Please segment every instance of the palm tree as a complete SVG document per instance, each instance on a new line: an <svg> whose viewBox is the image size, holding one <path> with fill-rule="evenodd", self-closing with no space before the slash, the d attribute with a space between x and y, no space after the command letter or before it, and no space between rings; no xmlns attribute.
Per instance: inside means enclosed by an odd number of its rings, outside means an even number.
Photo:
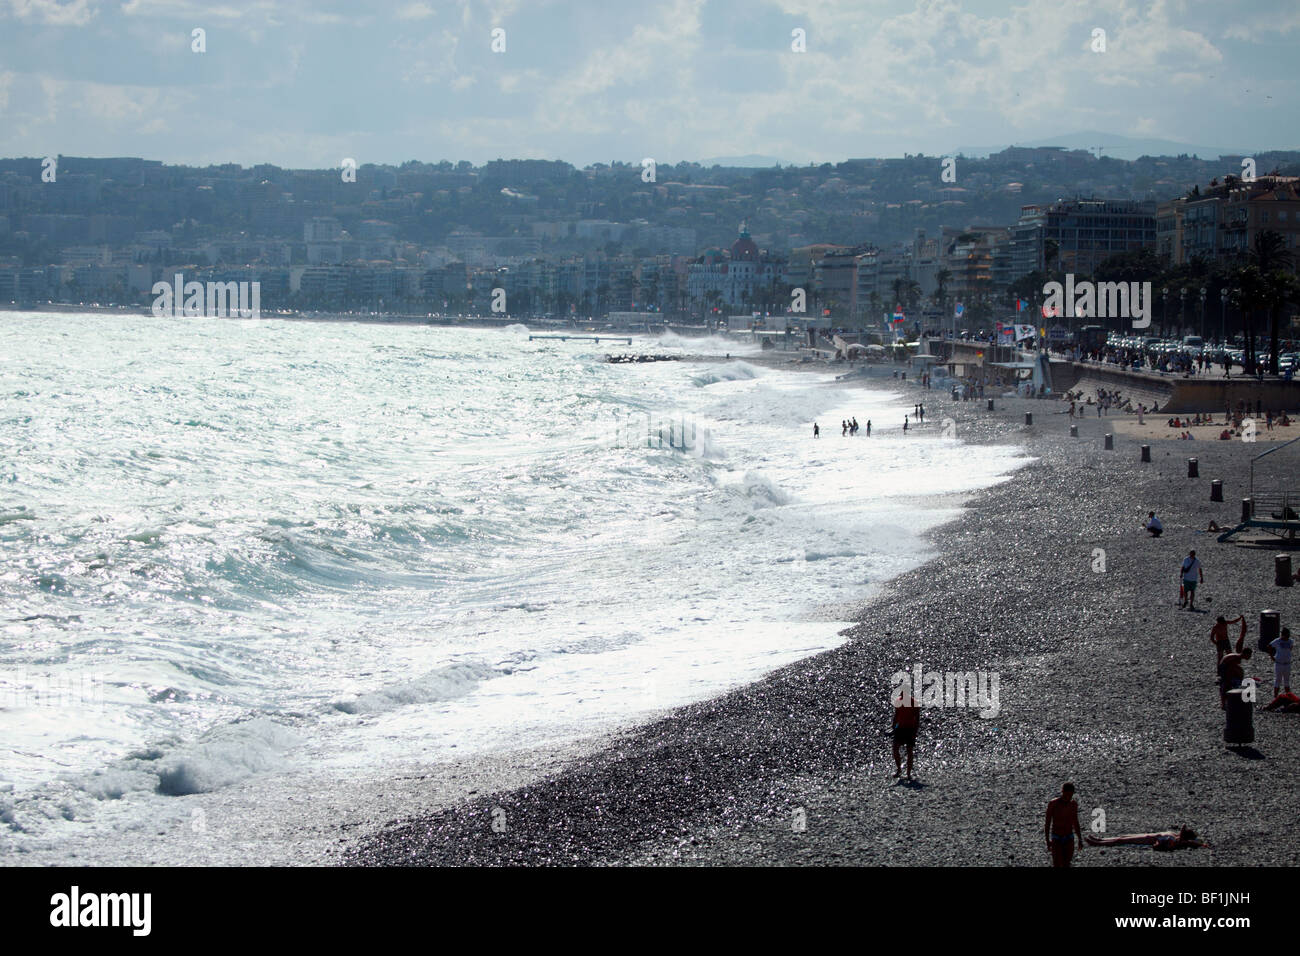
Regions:
<svg viewBox="0 0 1300 956"><path fill-rule="evenodd" d="M1059 259L1059 241L1052 239L1048 239L1044 241L1043 251L1045 271L1050 275L1053 271L1053 263Z"/></svg>
<svg viewBox="0 0 1300 956"><path fill-rule="evenodd" d="M896 305L903 306L912 309L920 293L920 286L914 279L901 277L893 281L892 286Z"/></svg>
<svg viewBox="0 0 1300 956"><path fill-rule="evenodd" d="M940 311L940 325L941 329L948 316L948 311L946 306L947 296L947 283L953 274L947 269L940 269L936 274L936 288L934 297L938 304Z"/></svg>
<svg viewBox="0 0 1300 956"><path fill-rule="evenodd" d="M1243 319L1245 342L1243 365L1247 372L1253 372L1256 364L1255 331L1255 313L1261 309L1267 309L1271 303L1269 283L1267 278L1256 265L1248 265L1237 270L1235 282L1239 292L1239 305Z"/></svg>
<svg viewBox="0 0 1300 956"><path fill-rule="evenodd" d="M1272 230L1265 230L1256 234L1249 258L1253 266L1257 268L1263 277L1265 288L1261 302L1268 310L1270 322L1270 348L1269 373L1276 375L1279 370L1280 327L1282 308L1288 297L1288 287L1289 269L1293 261L1292 255L1286 247L1284 236Z"/></svg>

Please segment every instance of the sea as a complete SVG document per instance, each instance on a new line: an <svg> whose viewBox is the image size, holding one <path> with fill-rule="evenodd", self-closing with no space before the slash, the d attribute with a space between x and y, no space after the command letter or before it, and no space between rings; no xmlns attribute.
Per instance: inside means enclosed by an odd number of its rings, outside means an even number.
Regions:
<svg viewBox="0 0 1300 956"><path fill-rule="evenodd" d="M307 819L328 830L334 786L357 814L395 779L595 738L747 683L779 667L839 645L854 609L880 585L927 560L926 530L960 516L963 495L1004 482L1029 459L1015 446L969 445L937 424L901 432L917 393L839 383L831 372L761 364L757 347L733 340L638 336L628 344L530 338L526 326L487 330L376 322L214 319L9 312L0 319L0 863L294 862ZM712 360L609 364L609 352L710 356ZM863 430L844 437L840 422L855 416Z"/></svg>

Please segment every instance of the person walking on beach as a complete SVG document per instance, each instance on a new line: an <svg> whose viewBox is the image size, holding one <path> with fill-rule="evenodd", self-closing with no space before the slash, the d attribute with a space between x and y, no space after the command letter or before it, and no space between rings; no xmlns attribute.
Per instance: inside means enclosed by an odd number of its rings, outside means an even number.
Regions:
<svg viewBox="0 0 1300 956"><path fill-rule="evenodd" d="M859 425L855 417L851 419L850 431L852 435L856 435L859 430Z"/></svg>
<svg viewBox="0 0 1300 956"><path fill-rule="evenodd" d="M866 432L868 438L871 434L871 421L869 418L866 424Z"/></svg>
<svg viewBox="0 0 1300 956"><path fill-rule="evenodd" d="M1283 627L1280 637L1272 641L1269 646L1273 657L1274 665L1274 694L1290 693L1290 673L1292 658L1293 644L1289 629Z"/></svg>
<svg viewBox="0 0 1300 956"><path fill-rule="evenodd" d="M1242 649L1247 629L1247 625L1243 615L1228 622L1223 615L1219 615L1211 631L1211 641L1216 649L1217 658L1216 663L1221 662L1223 657L1232 652L1233 648L1228 635L1228 625L1237 623L1241 625L1240 634L1236 646L1238 652Z"/></svg>
<svg viewBox="0 0 1300 956"><path fill-rule="evenodd" d="M1053 867L1068 867L1074 854L1076 837L1078 849L1082 849L1084 844L1078 817L1078 805L1074 797L1074 784L1067 782L1062 785L1061 794L1049 801L1047 806L1044 831L1048 850L1053 862Z"/></svg>
<svg viewBox="0 0 1300 956"><path fill-rule="evenodd" d="M848 425L847 420L842 420L842 437L847 436L848 430Z"/></svg>
<svg viewBox="0 0 1300 956"><path fill-rule="evenodd" d="M819 438L820 431L818 423L815 422L814 425L813 434L814 438Z"/></svg>
<svg viewBox="0 0 1300 956"><path fill-rule="evenodd" d="M1143 526L1150 534L1152 538L1157 538L1162 534L1163 526L1154 511L1148 512L1148 520Z"/></svg>
<svg viewBox="0 0 1300 956"><path fill-rule="evenodd" d="M924 423L925 410L923 404L919 404L919 422Z"/></svg>
<svg viewBox="0 0 1300 956"><path fill-rule="evenodd" d="M1203 583L1203 570L1200 562L1196 557L1196 550L1190 550L1187 558L1182 561L1181 571L1184 596L1180 604L1180 608L1186 606L1191 610L1195 611L1194 596L1198 583Z"/></svg>
<svg viewBox="0 0 1300 956"><path fill-rule="evenodd" d="M903 427L903 431L905 435L908 430L909 425L908 420L908 416L905 415L905 419Z"/></svg>
<svg viewBox="0 0 1300 956"><path fill-rule="evenodd" d="M919 704L912 694L909 687L898 692L893 700L894 708L894 719L892 728L893 754L896 766L895 778L902 777L901 748L905 746L907 750L907 762L906 779L910 782L913 778L914 746L919 729L920 709Z"/></svg>

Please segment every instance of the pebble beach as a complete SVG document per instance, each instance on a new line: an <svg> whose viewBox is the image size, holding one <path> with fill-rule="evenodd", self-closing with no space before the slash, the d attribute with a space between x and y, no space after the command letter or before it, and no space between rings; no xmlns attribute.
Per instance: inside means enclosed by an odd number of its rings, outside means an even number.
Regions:
<svg viewBox="0 0 1300 956"><path fill-rule="evenodd" d="M1086 848L1075 856L1075 866L1239 866L1300 864L1300 841L1293 836L1300 715L1254 710L1255 742L1248 747L1225 747L1209 630L1216 616L1245 614L1254 647L1261 610L1274 608L1294 630L1299 589L1274 586L1274 557L1285 542L1254 529L1225 544L1203 528L1237 523L1253 456L1272 445L1132 436L1117 416L1070 421L1060 401L995 397L995 408L895 381L879 369L855 386L904 388L926 404L926 424L912 430L916 441L935 440L947 418L961 442L1016 445L1035 459L1006 483L967 497L962 517L929 533L936 558L894 580L852 610L846 645L792 664L737 690L587 744L569 759L548 760L530 780L477 781L474 793L442 785L426 811L394 820L361 822L331 856L349 865L940 865L1046 866L1042 813L1065 779L1075 783L1084 831L1110 835L1192 826L1213 848L1161 853L1138 847ZM926 671L985 672L999 677L999 707L993 716L962 707L926 708L922 714L914 783L896 781L889 740L891 675L919 664ZM1192 547L1205 565L1197 613L1178 608L1178 569ZM1270 661L1257 653L1246 673L1261 680L1260 704L1272 698ZM1165 534L1152 540L1140 527L1150 509L1164 520ZM1274 469L1297 471L1291 448L1267 460ZM1210 502L1210 480L1223 481L1224 502ZM1187 478L1187 457L1199 458L1199 478ZM1139 442L1151 445L1151 462L1140 462ZM1103 435L1114 432L1114 450L1103 450Z"/></svg>

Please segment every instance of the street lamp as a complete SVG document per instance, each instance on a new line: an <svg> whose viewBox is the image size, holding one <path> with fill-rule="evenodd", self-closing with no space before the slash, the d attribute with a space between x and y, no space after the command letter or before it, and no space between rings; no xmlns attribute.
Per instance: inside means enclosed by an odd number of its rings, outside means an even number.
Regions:
<svg viewBox="0 0 1300 956"><path fill-rule="evenodd" d="M1226 351L1226 303L1229 296L1229 291L1226 286L1221 288L1220 292L1221 306L1221 338L1220 343Z"/></svg>
<svg viewBox="0 0 1300 956"><path fill-rule="evenodd" d="M1199 289L1201 320L1201 335L1203 341L1206 333L1205 320L1205 306L1207 294L1207 289L1203 286Z"/></svg>
<svg viewBox="0 0 1300 956"><path fill-rule="evenodd" d="M1167 303L1169 292L1169 288L1165 287L1161 289L1162 301L1162 328L1161 330L1162 338L1167 337L1168 333L1168 326Z"/></svg>
<svg viewBox="0 0 1300 956"><path fill-rule="evenodd" d="M1187 291L1187 287L1182 287L1179 294L1180 302L1180 327L1178 331L1181 333L1186 327L1185 311Z"/></svg>

